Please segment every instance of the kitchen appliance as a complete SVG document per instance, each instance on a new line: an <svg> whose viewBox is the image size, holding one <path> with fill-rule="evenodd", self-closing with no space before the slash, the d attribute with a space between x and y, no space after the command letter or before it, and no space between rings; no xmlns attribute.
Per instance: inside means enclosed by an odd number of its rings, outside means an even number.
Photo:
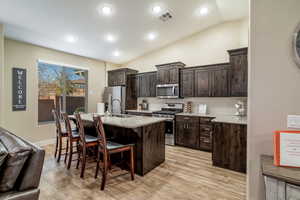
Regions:
<svg viewBox="0 0 300 200"><path fill-rule="evenodd" d="M179 84L160 84L162 85L157 85L156 88L156 96L159 98L169 99L174 98L172 99L178 98L180 97L179 92L180 91L179 88Z"/></svg>
<svg viewBox="0 0 300 200"><path fill-rule="evenodd" d="M141 110L149 110L149 102L148 104L147 100L142 100L142 102L143 103L139 104L141 108Z"/></svg>
<svg viewBox="0 0 300 200"><path fill-rule="evenodd" d="M241 101L237 101L239 102L235 104L235 106L237 110L238 111L234 114L237 116L245 116L246 114L246 109L245 102Z"/></svg>
<svg viewBox="0 0 300 200"><path fill-rule="evenodd" d="M125 103L126 91L126 87L122 86L117 86L113 87L106 87L104 93L104 97L103 95L104 102L108 104L108 109L107 111L112 114L121 114L125 113Z"/></svg>
<svg viewBox="0 0 300 200"><path fill-rule="evenodd" d="M163 105L161 110L153 112L153 116L156 117L162 117L167 119L165 122L165 143L168 145L175 145L175 116L178 112L179 113L183 112L184 106L184 104L180 103L167 103Z"/></svg>

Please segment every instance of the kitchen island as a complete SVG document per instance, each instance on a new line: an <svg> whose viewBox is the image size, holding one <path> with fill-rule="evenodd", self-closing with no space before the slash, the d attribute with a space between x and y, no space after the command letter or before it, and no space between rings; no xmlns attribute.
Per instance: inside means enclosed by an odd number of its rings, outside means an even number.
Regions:
<svg viewBox="0 0 300 200"><path fill-rule="evenodd" d="M107 138L111 138L116 142L123 144L135 144L135 173L142 176L144 175L165 161L165 118L147 117L140 116L120 115L113 116L102 116L102 119ZM96 134L93 124L93 114L82 114L81 116L83 121L85 125L85 129L88 134ZM75 117L74 116L70 116L71 119Z"/></svg>

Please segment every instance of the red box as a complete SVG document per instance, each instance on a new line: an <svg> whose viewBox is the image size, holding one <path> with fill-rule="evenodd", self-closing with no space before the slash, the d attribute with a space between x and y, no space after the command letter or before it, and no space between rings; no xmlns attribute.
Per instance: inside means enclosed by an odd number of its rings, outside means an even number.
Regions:
<svg viewBox="0 0 300 200"><path fill-rule="evenodd" d="M274 136L274 165L278 166L287 167L300 168L300 131L275 131Z"/></svg>

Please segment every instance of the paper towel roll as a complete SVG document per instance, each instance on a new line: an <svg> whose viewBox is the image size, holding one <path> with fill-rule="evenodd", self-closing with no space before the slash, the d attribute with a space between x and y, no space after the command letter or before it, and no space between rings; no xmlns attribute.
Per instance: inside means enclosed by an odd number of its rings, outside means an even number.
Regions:
<svg viewBox="0 0 300 200"><path fill-rule="evenodd" d="M100 114L104 114L105 112L105 107L104 103L97 103L97 113Z"/></svg>

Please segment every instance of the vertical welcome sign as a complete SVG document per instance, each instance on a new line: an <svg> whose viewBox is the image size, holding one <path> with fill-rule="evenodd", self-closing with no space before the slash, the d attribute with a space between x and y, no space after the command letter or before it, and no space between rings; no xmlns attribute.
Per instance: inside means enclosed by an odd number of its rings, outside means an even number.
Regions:
<svg viewBox="0 0 300 200"><path fill-rule="evenodd" d="M12 110L15 111L25 111L26 109L26 69L18 68L13 68L12 71L12 86L13 84L12 90L13 88L12 95Z"/></svg>

